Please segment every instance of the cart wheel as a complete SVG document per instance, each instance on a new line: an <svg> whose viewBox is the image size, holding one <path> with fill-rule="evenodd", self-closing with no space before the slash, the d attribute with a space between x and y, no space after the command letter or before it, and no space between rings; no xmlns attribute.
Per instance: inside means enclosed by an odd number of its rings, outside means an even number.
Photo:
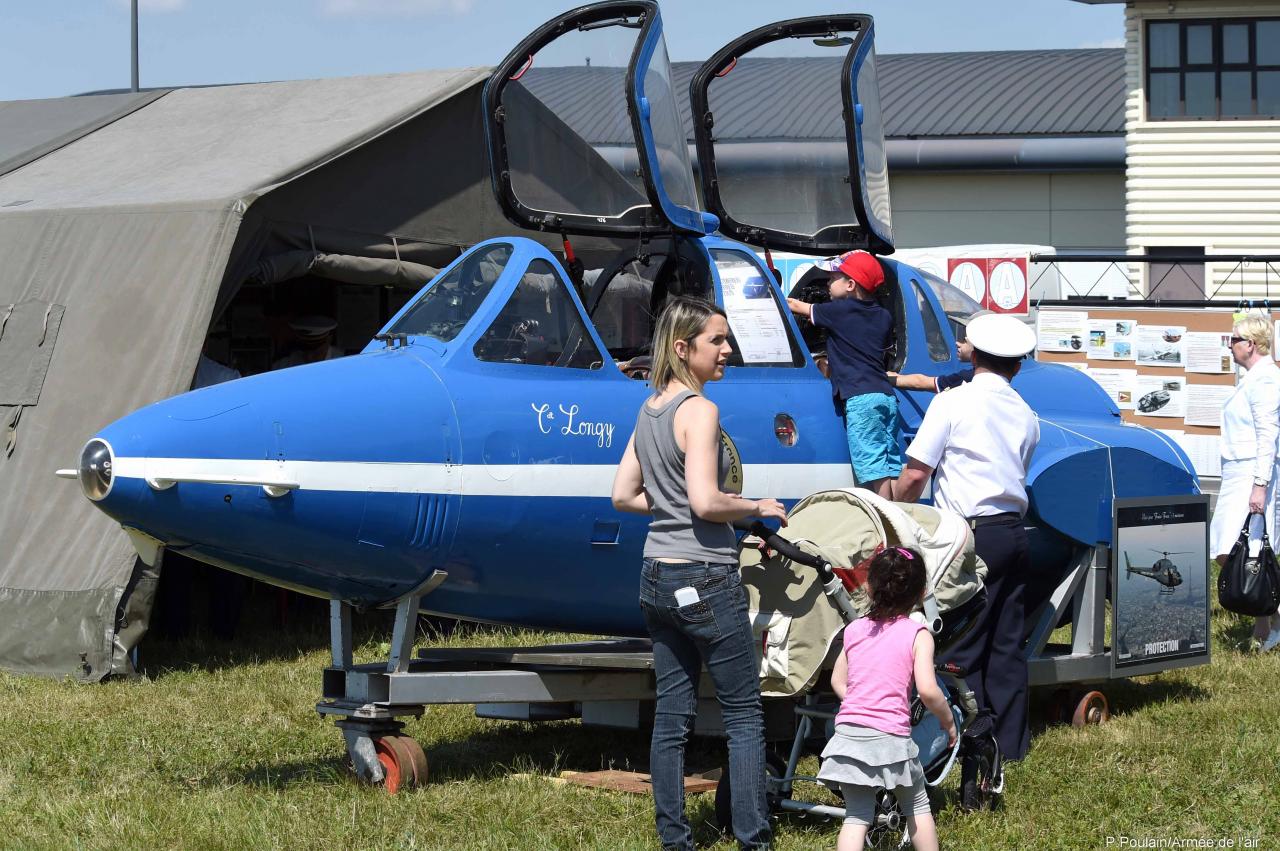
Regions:
<svg viewBox="0 0 1280 851"><path fill-rule="evenodd" d="M905 819L900 805L895 795L883 788L878 788L875 794L875 807L873 821L866 835L866 847L873 849L899 848L903 846Z"/></svg>
<svg viewBox="0 0 1280 851"><path fill-rule="evenodd" d="M1109 707L1105 695L1099 691L1090 691L1081 698L1075 707L1071 722L1073 726L1078 727L1101 724L1109 720Z"/></svg>
<svg viewBox="0 0 1280 851"><path fill-rule="evenodd" d="M768 780L780 781L787 776L787 762L771 751L767 751L765 763L766 783L766 799L768 811L772 814L780 810L780 801L790 797L790 792L784 793ZM730 774L727 763L723 768L715 792L715 818L718 825L723 831L731 832L732 820Z"/></svg>
<svg viewBox="0 0 1280 851"><path fill-rule="evenodd" d="M375 750L384 771L384 786L388 793L393 794L416 785L425 784L427 776L427 764L425 754L416 741L409 737L397 735L386 735L373 738Z"/></svg>

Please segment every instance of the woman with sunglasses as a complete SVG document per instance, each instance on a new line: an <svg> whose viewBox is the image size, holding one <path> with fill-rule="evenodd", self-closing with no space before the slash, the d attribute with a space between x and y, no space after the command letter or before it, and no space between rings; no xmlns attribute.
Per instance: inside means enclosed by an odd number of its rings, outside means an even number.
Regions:
<svg viewBox="0 0 1280 851"><path fill-rule="evenodd" d="M1260 546L1263 525L1270 539L1275 537L1277 468L1277 445L1280 438L1280 372L1271 356L1272 336L1269 316L1251 313L1233 324L1230 348L1234 361L1246 371L1221 413L1221 485L1210 529L1210 550L1221 567L1247 519L1251 521L1250 545L1255 553ZM1269 650L1280 644L1280 616L1273 614L1256 619L1251 645L1254 649Z"/></svg>

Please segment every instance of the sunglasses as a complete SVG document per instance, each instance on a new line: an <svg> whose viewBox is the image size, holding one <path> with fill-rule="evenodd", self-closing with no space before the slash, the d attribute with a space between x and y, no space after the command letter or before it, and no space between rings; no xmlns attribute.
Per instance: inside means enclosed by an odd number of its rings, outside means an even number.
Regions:
<svg viewBox="0 0 1280 851"><path fill-rule="evenodd" d="M1230 345L1234 345L1241 342L1246 342L1247 338L1242 337L1238 336L1230 336Z"/></svg>

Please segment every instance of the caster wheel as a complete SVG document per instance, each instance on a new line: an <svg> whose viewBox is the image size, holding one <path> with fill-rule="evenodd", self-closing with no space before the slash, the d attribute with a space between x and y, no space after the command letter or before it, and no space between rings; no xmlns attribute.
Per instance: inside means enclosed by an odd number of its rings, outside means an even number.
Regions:
<svg viewBox="0 0 1280 851"><path fill-rule="evenodd" d="M427 761L421 746L412 738L400 735L386 735L374 738L375 751L384 771L383 785L389 794L394 794L411 787L425 784L427 779Z"/></svg>
<svg viewBox="0 0 1280 851"><path fill-rule="evenodd" d="M905 819L898 801L892 793L884 789L877 789L875 796L875 809L872 823L866 835L866 848L875 849L903 848L905 835Z"/></svg>
<svg viewBox="0 0 1280 851"><path fill-rule="evenodd" d="M1099 691L1089 691L1081 697L1075 707L1071 721L1072 725L1076 727L1101 724L1109 720L1109 707L1105 695Z"/></svg>
<svg viewBox="0 0 1280 851"><path fill-rule="evenodd" d="M790 797L790 793L783 794L777 782L786 776L787 762L771 751L766 753L766 800L769 813L776 814L780 809L779 804L782 799ZM729 768L725 764L715 791L715 818L718 825L724 832L730 832L732 828L732 797Z"/></svg>

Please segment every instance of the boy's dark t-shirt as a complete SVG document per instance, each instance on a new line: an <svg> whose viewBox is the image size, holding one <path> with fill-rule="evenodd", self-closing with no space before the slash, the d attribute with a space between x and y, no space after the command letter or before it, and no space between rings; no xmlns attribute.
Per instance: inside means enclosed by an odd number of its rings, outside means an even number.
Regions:
<svg viewBox="0 0 1280 851"><path fill-rule="evenodd" d="M849 297L813 305L811 315L812 324L828 330L827 351L830 378L835 394L840 402L855 396L870 393L893 395L893 388L886 376L884 358L892 340L893 322L890 312L874 301L864 301Z"/></svg>

